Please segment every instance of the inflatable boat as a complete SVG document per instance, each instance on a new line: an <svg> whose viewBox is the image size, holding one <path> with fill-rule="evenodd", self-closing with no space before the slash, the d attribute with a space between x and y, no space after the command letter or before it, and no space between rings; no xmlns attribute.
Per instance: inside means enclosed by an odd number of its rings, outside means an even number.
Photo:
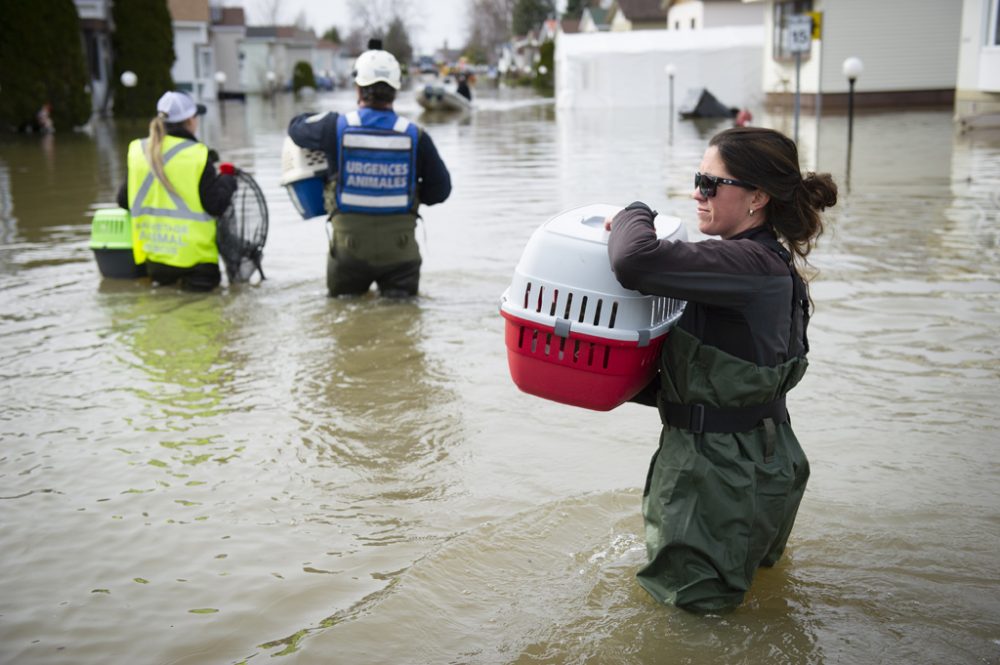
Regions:
<svg viewBox="0 0 1000 665"><path fill-rule="evenodd" d="M448 77L442 80L428 83L417 93L417 103L427 111L463 111L471 109L472 103L470 99L458 93L458 85L454 78Z"/></svg>

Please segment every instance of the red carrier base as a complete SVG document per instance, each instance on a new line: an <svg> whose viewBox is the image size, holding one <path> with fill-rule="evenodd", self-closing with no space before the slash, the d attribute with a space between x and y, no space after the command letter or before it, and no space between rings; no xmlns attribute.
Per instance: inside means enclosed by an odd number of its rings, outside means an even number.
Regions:
<svg viewBox="0 0 1000 665"><path fill-rule="evenodd" d="M666 336L662 336L641 347L635 342L615 340L570 332L567 338L558 336L551 327L523 319L507 312L501 312L506 321L505 335L510 373L517 387L527 393L561 403L601 411L611 410L635 396L654 377L659 351Z"/></svg>

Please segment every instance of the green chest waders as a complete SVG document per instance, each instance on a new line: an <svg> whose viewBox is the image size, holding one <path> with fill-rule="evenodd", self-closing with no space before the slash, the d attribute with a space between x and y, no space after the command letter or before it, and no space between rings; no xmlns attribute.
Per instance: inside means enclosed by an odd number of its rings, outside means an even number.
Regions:
<svg viewBox="0 0 1000 665"><path fill-rule="evenodd" d="M801 356L776 367L761 367L705 345L686 331L674 328L661 351L659 409L664 423L658 449L650 465L643 500L643 510L648 562L638 573L638 582L659 601L694 611L712 611L739 606L758 566L772 566L782 555L809 475L809 464L794 434L784 406L784 396L803 376L808 362Z"/></svg>

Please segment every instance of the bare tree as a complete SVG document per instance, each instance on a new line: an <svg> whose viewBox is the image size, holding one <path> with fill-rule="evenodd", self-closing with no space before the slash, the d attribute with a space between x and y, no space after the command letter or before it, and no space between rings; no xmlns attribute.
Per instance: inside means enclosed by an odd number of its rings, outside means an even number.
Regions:
<svg viewBox="0 0 1000 665"><path fill-rule="evenodd" d="M281 12L280 0L257 0L256 4L256 8L261 18L263 25L278 25Z"/></svg>
<svg viewBox="0 0 1000 665"><path fill-rule="evenodd" d="M311 25L309 24L309 20L304 10L300 10L295 19L293 25L299 29L307 31L312 29Z"/></svg>
<svg viewBox="0 0 1000 665"><path fill-rule="evenodd" d="M417 23L414 14L414 10L411 0L349 0L349 7L352 18L352 27L359 32L371 34L373 37L385 35L390 25L397 20L409 30Z"/></svg>
<svg viewBox="0 0 1000 665"><path fill-rule="evenodd" d="M491 63L496 63L499 47L511 38L511 21L516 0L467 0L466 15L468 38L466 50L473 50L482 53L485 60Z"/></svg>

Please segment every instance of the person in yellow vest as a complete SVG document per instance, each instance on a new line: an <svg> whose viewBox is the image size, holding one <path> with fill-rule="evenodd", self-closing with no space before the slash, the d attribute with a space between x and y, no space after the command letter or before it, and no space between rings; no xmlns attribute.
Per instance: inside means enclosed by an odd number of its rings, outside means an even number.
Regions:
<svg viewBox="0 0 1000 665"><path fill-rule="evenodd" d="M133 251L136 265L145 261L148 274L156 284L179 283L184 290L209 291L218 286L221 280L216 239L216 220L229 206L236 187L236 180L231 173L217 173L218 154L195 138L199 117L206 109L184 92L169 91L157 102L157 114L149 124L149 137L130 142L127 159L128 178L118 193L118 205L129 210L133 223Z"/></svg>

